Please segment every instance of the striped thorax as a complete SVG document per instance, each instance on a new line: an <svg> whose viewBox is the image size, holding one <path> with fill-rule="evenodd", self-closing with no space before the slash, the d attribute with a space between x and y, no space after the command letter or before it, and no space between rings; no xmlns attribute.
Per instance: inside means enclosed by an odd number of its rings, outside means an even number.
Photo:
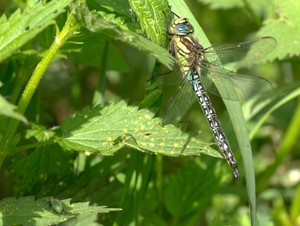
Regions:
<svg viewBox="0 0 300 226"><path fill-rule="evenodd" d="M178 61L178 63L184 75L187 75L187 72L193 67L198 70L200 65L204 59L204 50L203 46L199 43L198 39L194 35L194 29L187 18L180 18L175 21L172 24L169 31L169 35L173 35L170 42L171 43L170 50L171 48L171 53Z"/></svg>

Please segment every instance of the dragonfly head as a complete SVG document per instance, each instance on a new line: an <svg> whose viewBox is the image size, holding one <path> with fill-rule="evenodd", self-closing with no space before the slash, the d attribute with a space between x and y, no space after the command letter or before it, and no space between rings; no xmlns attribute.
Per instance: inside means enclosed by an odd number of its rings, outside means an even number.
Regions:
<svg viewBox="0 0 300 226"><path fill-rule="evenodd" d="M190 34L194 32L194 28L193 27L189 22L190 21L186 18L179 18L173 22L170 29L170 33L174 35L183 36Z"/></svg>

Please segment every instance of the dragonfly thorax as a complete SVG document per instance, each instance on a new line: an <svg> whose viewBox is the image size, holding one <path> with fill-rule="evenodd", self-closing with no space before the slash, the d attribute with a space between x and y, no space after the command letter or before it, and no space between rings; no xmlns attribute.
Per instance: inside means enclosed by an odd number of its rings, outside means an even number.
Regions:
<svg viewBox="0 0 300 226"><path fill-rule="evenodd" d="M180 18L173 22L170 28L170 34L174 35L183 36L190 34L194 32L194 29L192 25L190 24L188 19L186 18Z"/></svg>

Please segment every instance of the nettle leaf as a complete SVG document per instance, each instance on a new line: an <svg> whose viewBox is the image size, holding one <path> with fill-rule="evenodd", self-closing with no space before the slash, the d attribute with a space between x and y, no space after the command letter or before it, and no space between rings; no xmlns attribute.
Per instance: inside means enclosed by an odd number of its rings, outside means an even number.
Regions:
<svg viewBox="0 0 300 226"><path fill-rule="evenodd" d="M89 214L91 215L83 216L78 216L75 218L74 218L67 222L66 226L80 226L84 225L93 226L103 226L103 224L96 222L99 221L98 216L98 214Z"/></svg>
<svg viewBox="0 0 300 226"><path fill-rule="evenodd" d="M273 36L277 41L277 46L276 50L269 54L266 58L269 60L279 59L279 60L300 55L300 48L299 41L300 31L299 27L300 21L299 15L300 7L300 1L285 1L275 0L273 4L274 14L274 18L266 21L263 26L258 33L258 35L263 36Z"/></svg>
<svg viewBox="0 0 300 226"><path fill-rule="evenodd" d="M220 178L222 174L216 175L212 175L215 170L215 168L207 172L207 169L202 169L194 161L190 161L182 167L181 167L172 174L164 185L163 201L168 212L172 214L173 217L178 218L185 216L190 217L193 212L197 212L199 215L200 210L204 210L207 206L210 201L212 196L219 188L221 182ZM196 222L194 222L189 225L196 225ZM196 217L195 221L199 220Z"/></svg>
<svg viewBox="0 0 300 226"><path fill-rule="evenodd" d="M26 132L26 139L33 137L40 142L42 142L49 141L55 135L55 131L54 133L53 129L47 130L44 126L32 124L30 130L29 128Z"/></svg>
<svg viewBox="0 0 300 226"><path fill-rule="evenodd" d="M10 103L1 96L0 97L0 115L7 116L5 117L10 117L21 121L25 123L27 122L27 119L21 114L15 111L17 107L14 105Z"/></svg>
<svg viewBox="0 0 300 226"><path fill-rule="evenodd" d="M142 29L152 41L161 46L165 47L167 43L167 36L165 30L166 23L166 19L164 13L169 13L170 9L166 0L159 1L155 0L130 0L129 2L136 14L140 22Z"/></svg>
<svg viewBox="0 0 300 226"><path fill-rule="evenodd" d="M22 14L19 9L7 19L4 14L0 19L0 62L11 55L23 45L37 35L41 31L48 26L53 23L55 18L64 11L64 9L69 3L70 5L71 0L54 0L44 5L41 2L31 7L26 8Z"/></svg>
<svg viewBox="0 0 300 226"><path fill-rule="evenodd" d="M64 152L59 145L55 144L56 145L47 145L40 147L31 153L26 156L26 158L16 159L14 160L14 164L11 169L14 175L15 185L18 186L22 186L23 191L28 190L32 192L35 187L44 186L40 185L47 181L47 186L44 187L44 189L52 187L51 181L51 177L54 177L60 179L68 175L72 172L72 158L69 152ZM58 184L55 184L56 189ZM51 191L54 192L53 188Z"/></svg>
<svg viewBox="0 0 300 226"><path fill-rule="evenodd" d="M85 28L92 32L102 32L116 40L118 40L134 47L145 53L149 54L154 57L168 68L171 70L175 59L170 55L168 51L157 45L146 38L132 31L130 31L125 22L121 17L117 17L113 14L106 14L103 12L91 11L83 4L77 5L72 5L75 10L77 20L79 20Z"/></svg>
<svg viewBox="0 0 300 226"><path fill-rule="evenodd" d="M193 155L198 156L202 153L216 157L221 157L220 153L210 147L210 143L200 141L190 134L184 133L178 128L172 125L162 126L161 120L157 118L153 118L154 114L148 110L143 109L139 110L137 107L129 106L123 101L116 104L112 103L101 110L101 107L88 108L77 114L73 117L69 119L62 125L61 129L62 135L56 138L57 142L65 148L78 151L84 151L106 155L110 155L125 146L134 148L141 151L172 156L188 156Z"/></svg>
<svg viewBox="0 0 300 226"><path fill-rule="evenodd" d="M36 201L33 196L23 198L17 199L13 197L4 199L0 201L0 210L1 208L0 221L5 225L29 225L27 226L36 225L45 226L57 224L61 222L64 222L78 215L84 216L85 215L89 215L95 213L107 213L113 211L118 211L122 209L110 208L105 207L107 206L89 206L89 202L70 203L71 199L60 200L49 197L42 198Z"/></svg>

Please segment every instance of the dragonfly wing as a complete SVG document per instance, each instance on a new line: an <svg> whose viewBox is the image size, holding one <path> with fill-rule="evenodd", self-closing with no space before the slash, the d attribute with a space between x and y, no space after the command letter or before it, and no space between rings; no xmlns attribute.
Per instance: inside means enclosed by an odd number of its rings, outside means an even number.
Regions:
<svg viewBox="0 0 300 226"><path fill-rule="evenodd" d="M193 91L186 77L181 83L180 87L177 90L167 103L163 113L163 123L166 124L176 121L182 117L191 106L195 99Z"/></svg>
<svg viewBox="0 0 300 226"><path fill-rule="evenodd" d="M223 68L218 65L211 64L203 62L201 69L202 76L202 80L203 84L207 90L216 95L221 96L225 99L234 100L246 100L257 95L264 96L272 90L272 84L267 80L261 77L253 76L231 72Z"/></svg>
<svg viewBox="0 0 300 226"><path fill-rule="evenodd" d="M163 70L159 71L157 77L158 81L159 81L164 84L174 85L175 84L180 85L183 79L183 77L180 71L178 64L174 64L173 68L170 72L170 70Z"/></svg>
<svg viewBox="0 0 300 226"><path fill-rule="evenodd" d="M218 45L210 47L205 49L205 55L206 59L210 62L215 63L219 60L222 65L232 68L236 69L246 67L251 65L257 62L262 59L275 49L277 45L277 41L272 37L260 37L249 41L237 44L232 44ZM218 58L215 58L217 54Z"/></svg>

